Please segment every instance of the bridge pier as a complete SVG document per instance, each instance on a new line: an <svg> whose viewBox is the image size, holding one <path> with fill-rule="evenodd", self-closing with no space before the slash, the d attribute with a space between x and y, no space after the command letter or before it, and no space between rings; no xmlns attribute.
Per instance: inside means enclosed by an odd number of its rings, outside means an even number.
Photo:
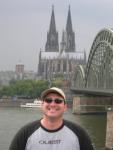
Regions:
<svg viewBox="0 0 113 150"><path fill-rule="evenodd" d="M106 148L105 150L113 150L113 109L109 110L107 112L107 123L106 136L106 146L105 144Z"/></svg>
<svg viewBox="0 0 113 150"><path fill-rule="evenodd" d="M77 95L73 97L73 113L80 114L95 113L105 113L108 106L109 108L112 104L113 106L113 99L112 97L98 96L93 96L89 95L91 96L81 95Z"/></svg>

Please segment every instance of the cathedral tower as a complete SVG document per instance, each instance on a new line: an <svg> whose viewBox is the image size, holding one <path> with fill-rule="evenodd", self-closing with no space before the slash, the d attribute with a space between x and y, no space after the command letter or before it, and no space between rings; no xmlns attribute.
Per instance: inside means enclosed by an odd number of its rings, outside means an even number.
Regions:
<svg viewBox="0 0 113 150"><path fill-rule="evenodd" d="M58 36L58 32L56 30L55 18L54 13L54 6L52 6L52 11L50 25L49 32L47 34L47 41L45 47L45 51L48 52L59 52Z"/></svg>
<svg viewBox="0 0 113 150"><path fill-rule="evenodd" d="M73 31L71 18L70 5L69 7L67 19L66 29L65 34L65 43L63 40L61 43L62 46L65 47L65 52L75 52L75 35ZM64 42L65 46L63 44ZM64 32L63 35L64 37Z"/></svg>

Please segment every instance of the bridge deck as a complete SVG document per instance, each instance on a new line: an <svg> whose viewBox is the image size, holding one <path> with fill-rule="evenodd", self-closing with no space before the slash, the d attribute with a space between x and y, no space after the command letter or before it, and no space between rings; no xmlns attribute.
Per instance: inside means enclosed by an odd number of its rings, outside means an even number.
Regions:
<svg viewBox="0 0 113 150"><path fill-rule="evenodd" d="M98 96L103 96L112 97L113 95L113 90L109 89L99 89L85 88L70 88L70 91L75 94L89 95L91 95L95 96L93 95Z"/></svg>

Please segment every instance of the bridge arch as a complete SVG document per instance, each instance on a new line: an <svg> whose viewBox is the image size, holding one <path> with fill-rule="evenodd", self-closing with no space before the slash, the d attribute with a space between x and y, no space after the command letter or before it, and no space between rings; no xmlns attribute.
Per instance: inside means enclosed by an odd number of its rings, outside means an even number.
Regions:
<svg viewBox="0 0 113 150"><path fill-rule="evenodd" d="M86 67L85 74L85 81L84 79L85 87L86 87L106 89L113 89L113 29L107 28L103 29L102 29L96 36L91 47L91 48L88 60Z"/></svg>
<svg viewBox="0 0 113 150"><path fill-rule="evenodd" d="M71 83L71 87L84 87L85 71L83 70L85 70L85 66L79 65L78 65L75 70L73 76L72 82Z"/></svg>

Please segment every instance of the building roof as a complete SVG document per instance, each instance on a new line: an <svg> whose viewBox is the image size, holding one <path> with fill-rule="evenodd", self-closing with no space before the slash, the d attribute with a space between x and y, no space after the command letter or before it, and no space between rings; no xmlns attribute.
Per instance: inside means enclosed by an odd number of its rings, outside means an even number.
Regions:
<svg viewBox="0 0 113 150"><path fill-rule="evenodd" d="M76 52L69 52L71 53L67 52L69 53L63 52L60 54L60 52L49 52L41 51L41 59L52 59L65 58L78 59L84 59L84 52L83 51L79 52L80 51Z"/></svg>
<svg viewBox="0 0 113 150"><path fill-rule="evenodd" d="M60 57L61 58L66 58L79 59L84 59L84 52L83 51L79 52L80 51L72 52L68 52L68 53L64 51L63 52Z"/></svg>
<svg viewBox="0 0 113 150"><path fill-rule="evenodd" d="M58 58L59 54L59 52L49 52L41 51L41 59L54 59Z"/></svg>

